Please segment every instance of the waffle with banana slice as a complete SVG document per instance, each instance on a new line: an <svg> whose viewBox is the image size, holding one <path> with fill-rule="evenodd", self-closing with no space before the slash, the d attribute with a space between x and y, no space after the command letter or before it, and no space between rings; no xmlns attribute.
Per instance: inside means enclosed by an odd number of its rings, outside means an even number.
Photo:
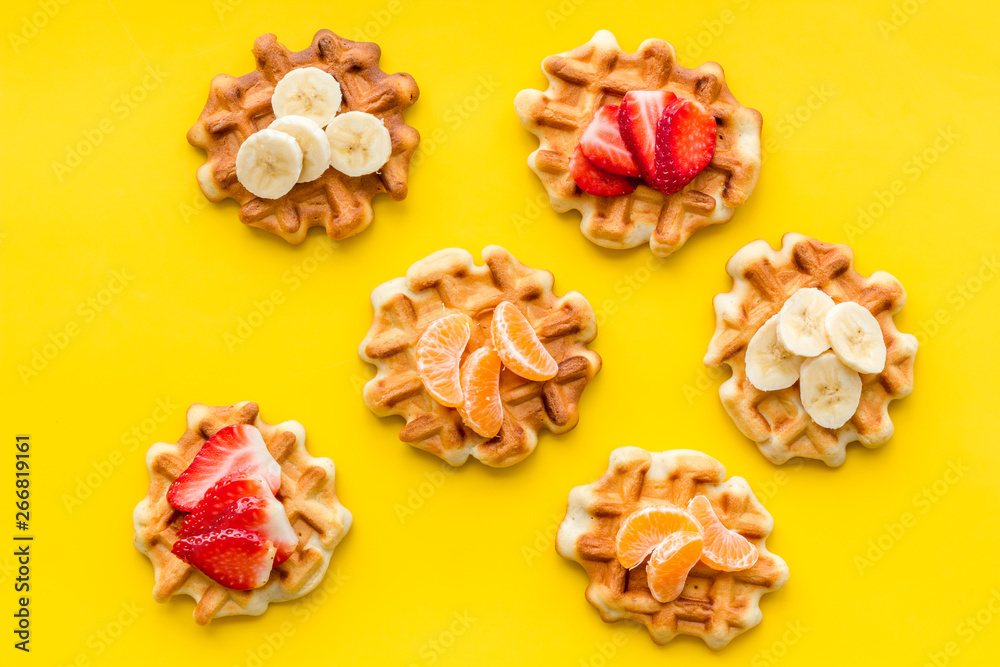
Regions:
<svg viewBox="0 0 1000 667"><path fill-rule="evenodd" d="M717 326L704 360L707 366L729 365L733 375L720 386L721 401L738 427L772 463L781 464L794 457L813 458L835 467L845 461L847 444L857 441L870 449L886 443L895 429L887 411L891 401L908 396L913 388L913 368L917 345L915 336L898 331L893 316L905 305L906 293L898 280L882 270L865 277L853 268L854 253L849 246L823 243L799 234L787 233L776 251L764 239L752 242L733 255L726 268L733 281L733 289L714 298Z"/></svg>
<svg viewBox="0 0 1000 667"><path fill-rule="evenodd" d="M300 598L315 588L323 578L334 550L351 526L353 516L339 501L335 488L335 468L331 459L313 457L305 448L305 431L301 424L292 420L274 425L261 420L257 403L243 402L219 408L194 403L187 411L187 429L177 443L156 443L147 451L146 460L150 475L148 494L134 509L134 542L137 549L152 562L155 579L153 597L162 603L174 595L187 595L195 600L194 619L203 626L215 618L234 615L260 615L270 604ZM281 467L280 488L276 494L299 540L290 556L272 570L264 585L253 590L237 591L223 586L171 553L186 514L172 507L167 498L168 489L190 464L205 443L222 428L237 424L250 424L258 429L269 452Z"/></svg>
<svg viewBox="0 0 1000 667"><path fill-rule="evenodd" d="M187 136L189 143L207 152L207 161L198 169L197 180L206 197L215 203L230 197L238 202L241 222L276 234L294 245L303 242L310 227L321 226L332 239L343 239L363 231L373 219L372 198L382 192L399 201L406 197L410 159L419 142L419 132L405 123L404 112L419 98L418 86L408 73L386 74L379 67L381 51L377 44L345 40L327 29L318 31L308 49L292 53L271 34L259 36L252 47L257 70L239 77L218 74L211 82L207 104ZM274 124L277 115L294 120Z"/></svg>
<svg viewBox="0 0 1000 667"><path fill-rule="evenodd" d="M575 291L558 297L553 291L553 274L525 266L500 246L489 246L481 253L485 264L478 267L470 253L461 249L443 249L413 264L405 275L373 289L374 320L358 351L363 360L376 367L376 376L365 385L363 393L367 406L379 417L398 415L407 421L399 436L401 440L433 454L456 466L464 463L470 455L490 466L508 466L522 460L534 450L541 429L561 435L577 426L581 394L601 368L601 357L587 346L597 334L596 316L586 297ZM539 340L559 366L553 378L543 381L529 380L504 367L499 376L499 394L503 409L502 422L495 437L482 437L465 423L459 410L443 405L427 390L418 371L416 347L429 325L451 314L463 314L472 320L466 349L473 352L491 344L491 326L495 309L506 301L524 314Z"/></svg>
<svg viewBox="0 0 1000 667"><path fill-rule="evenodd" d="M759 598L780 588L788 579L789 569L783 560L766 549L765 542L773 527L773 520L742 477L727 478L723 464L701 452L689 450L652 452L636 447L621 447L611 452L608 470L595 482L570 491L567 511L557 533L556 547L559 554L582 565L590 579L585 598L597 608L604 621L630 620L645 625L655 643L664 644L681 634L698 637L713 648L719 648L762 621ZM616 554L616 537L624 520L639 509L664 505L683 508L698 494L707 497L722 523L754 544L759 556L751 568L729 572L719 571L700 561L689 571L680 596L670 602L658 602L647 585L645 568L624 569Z"/></svg>
<svg viewBox="0 0 1000 667"><path fill-rule="evenodd" d="M648 242L654 254L663 257L679 249L699 228L730 221L736 208L747 200L757 183L762 159L760 137L762 118L758 111L740 105L727 86L721 66L711 61L691 70L678 65L673 45L658 39L645 40L634 54L622 51L612 32L600 30L589 42L567 52L545 58L541 66L550 86L544 91L529 89L520 91L513 102L521 124L538 138L541 146L529 155L528 164L541 181L556 212L577 209L582 215L581 232L596 245L616 249L631 248ZM584 193L571 176L570 162L584 132L599 109L606 105L618 105L627 92L640 90L667 91L702 104L716 120L717 138L713 157L707 167L679 192L668 195L646 185L639 185L630 195L602 196Z"/></svg>

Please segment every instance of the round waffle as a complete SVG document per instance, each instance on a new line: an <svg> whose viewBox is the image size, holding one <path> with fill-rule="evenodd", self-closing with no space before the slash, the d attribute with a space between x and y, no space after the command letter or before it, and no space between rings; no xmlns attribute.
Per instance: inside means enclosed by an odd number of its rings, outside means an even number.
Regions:
<svg viewBox="0 0 1000 667"><path fill-rule="evenodd" d="M335 467L330 459L313 457L304 449L305 431L299 422L289 421L274 425L261 421L257 403L244 402L226 407L214 407L194 403L187 411L187 429L177 443L156 443L147 451L146 460L151 477L147 496L134 509L135 547L153 563L155 581L153 596L160 603L175 595L188 595L195 600L194 618L202 626L219 616L262 614L270 603L295 599L313 590L323 578L333 551L351 526L352 514L339 503L335 488ZM299 540L295 550L287 561L272 570L269 580L263 587L247 591L235 591L220 585L195 568L173 555L171 551L185 514L174 509L167 501L167 491L172 482L184 471L207 440L219 430L232 424L251 424L259 430L271 454L281 466L281 486L276 496L282 504Z"/></svg>
<svg viewBox="0 0 1000 667"><path fill-rule="evenodd" d="M558 434L571 430L578 422L578 404L582 392L601 367L601 356L586 347L598 333L594 311L584 296L574 291L560 297L553 293L553 274L524 266L502 247L488 246L482 253L485 266L476 266L471 253L460 249L444 249L412 265L405 276L385 283L371 293L375 314L373 323L358 352L363 359L377 368L377 376L364 386L364 400L377 416L401 415L406 421L399 439L438 456L452 465L462 465L470 455L491 466L507 466L522 460L536 448L538 432L544 428ZM527 317L544 345L559 365L558 375L544 382L526 380L504 368L499 385L505 414L500 434L488 440L465 426L457 410L441 405L427 392L419 376L415 359L415 346L430 322L450 313L464 313L473 319L472 334L467 350L471 352L489 342L493 309L503 301L513 302Z"/></svg>
<svg viewBox="0 0 1000 667"><path fill-rule="evenodd" d="M858 441L870 449L884 444L893 434L893 424L888 414L889 403L912 393L914 360L917 349L916 337L898 331L892 317L905 305L906 293L897 279L881 270L866 278L853 268L854 253L849 246L826 244L793 232L783 235L781 249L773 250L765 240L757 240L740 249L727 263L727 271L733 280L733 289L714 298L717 326L703 362L710 367L729 364L733 375L720 386L720 396L727 411L744 435L756 442L761 452L776 465L795 457L818 459L833 467L845 461L847 443ZM854 301L867 308L879 322L888 352L882 373L861 374L863 388L858 410L846 424L836 429L824 428L813 422L800 403L798 382L787 388L774 391L760 391L747 380L745 362L746 346L761 325L780 310L785 301L800 288L818 287L837 302Z"/></svg>
<svg viewBox="0 0 1000 667"><path fill-rule="evenodd" d="M374 43L348 41L327 30L318 31L308 49L292 53L269 33L256 38L253 49L257 70L237 78L220 74L212 79L207 104L193 127L187 132L188 143L207 151L207 161L198 169L197 179L206 197L215 203L230 197L240 203L239 218L244 223L276 234L293 244L303 243L309 228L321 225L332 239L343 239L363 231L373 219L371 201L378 193L387 193L395 200L405 199L410 158L419 143L419 133L405 123L404 112L420 95L412 76L401 73L388 75L379 68L380 48ZM343 94L341 111L363 111L383 119L392 139L392 156L378 172L359 177L349 177L331 168L316 180L295 185L289 193L277 199L259 199L237 181L235 163L240 144L256 131L268 127L275 117L270 101L276 83L290 70L310 66L329 72L339 83Z"/></svg>
<svg viewBox="0 0 1000 667"><path fill-rule="evenodd" d="M740 105L727 87L721 66L711 61L691 70L677 65L674 47L658 39L645 40L634 54L622 51L612 33L602 29L586 44L562 54L547 57L541 66L550 86L544 91L524 89L515 97L515 108L523 126L538 137L541 146L529 156L528 164L541 180L556 211L578 210L582 213L581 230L588 239L605 248L624 249L648 242L654 254L665 257L681 247L693 233L707 225L725 223L733 217L734 208L745 202L756 185L761 165L761 115L757 111ZM702 103L716 119L718 135L713 161L682 190L669 196L642 184L632 194L610 197L588 195L576 185L569 171L569 160L597 110L607 104L620 104L622 97L631 90L665 90Z"/></svg>
<svg viewBox="0 0 1000 667"><path fill-rule="evenodd" d="M737 635L762 622L759 601L763 594L775 591L787 581L789 570L784 560L768 551L765 544L774 522L742 477L725 478L725 468L716 460L698 451L678 450L651 453L638 447L623 447L612 451L607 471L594 483L571 490L566 515L558 530L556 545L559 555L582 564L590 580L585 596L607 623L627 619L645 625L656 644L665 644L681 633L702 638L712 649L724 646ZM689 573L681 596L664 604L654 599L646 582L645 567L627 570L618 562L615 539L623 520L638 509L659 504L684 508L695 495L706 495L722 523L755 544L760 556L751 568L735 572L720 572L699 561Z"/></svg>

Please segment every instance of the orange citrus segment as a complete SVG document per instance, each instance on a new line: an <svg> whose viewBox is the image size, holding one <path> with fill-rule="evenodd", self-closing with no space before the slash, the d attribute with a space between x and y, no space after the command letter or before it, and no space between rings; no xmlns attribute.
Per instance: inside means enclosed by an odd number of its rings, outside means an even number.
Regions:
<svg viewBox="0 0 1000 667"><path fill-rule="evenodd" d="M701 533L697 532L682 531L673 533L655 548L646 566L647 584L653 597L661 603L669 602L677 598L683 591L688 573L697 562L702 553L703 541Z"/></svg>
<svg viewBox="0 0 1000 667"><path fill-rule="evenodd" d="M685 510L671 506L652 506L638 510L626 518L619 529L616 538L616 548L618 560L623 567L630 569L638 565L662 542L671 535L678 532L688 532L701 533L701 528L695 518Z"/></svg>
<svg viewBox="0 0 1000 667"><path fill-rule="evenodd" d="M704 538L704 550L701 556L702 562L717 570L730 572L742 570L752 567L758 559L759 553L755 545L738 533L725 527L719 519L707 497L700 495L695 497L689 502L688 509L701 526Z"/></svg>
<svg viewBox="0 0 1000 667"><path fill-rule="evenodd" d="M462 403L463 398L460 377L460 363L462 354L471 336L471 319L463 314L450 314L431 323L420 337L415 350L418 373L426 388L433 398L444 406L455 407Z"/></svg>
<svg viewBox="0 0 1000 667"><path fill-rule="evenodd" d="M499 385L501 361L497 353L487 345L476 350L469 355L461 367L461 386L463 394L463 402L457 407L463 422L482 437L492 438L499 432L503 422L503 407L500 396Z"/></svg>
<svg viewBox="0 0 1000 667"><path fill-rule="evenodd" d="M558 373L558 364L540 341L530 323L514 304L504 301L495 308L491 327L493 344L505 366L516 374L526 379L540 381L551 379Z"/></svg>

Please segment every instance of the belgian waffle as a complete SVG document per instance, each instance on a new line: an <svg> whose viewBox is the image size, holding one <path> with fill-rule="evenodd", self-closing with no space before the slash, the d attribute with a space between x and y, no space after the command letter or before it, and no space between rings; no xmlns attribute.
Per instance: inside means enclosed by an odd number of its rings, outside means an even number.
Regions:
<svg viewBox="0 0 1000 667"><path fill-rule="evenodd" d="M316 587L326 572L332 552L351 526L352 514L339 503L335 488L335 467L330 459L313 457L304 449L305 431L295 420L273 425L260 420L257 403L243 402L227 407L216 407L194 404L187 411L187 429L177 443L156 443L147 452L146 460L151 479L147 495L136 507L134 513L135 547L153 563L155 582L152 596L161 603L174 595L187 595L195 599L194 619L203 626L218 616L263 614L269 604L301 597ZM281 466L281 487L277 494L299 539L296 549L287 561L273 570L269 580L263 587L247 591L235 591L222 586L172 554L171 550L185 514L171 507L166 498L168 487L187 467L205 442L221 428L237 423L254 425L261 433L269 451Z"/></svg>
<svg viewBox="0 0 1000 667"><path fill-rule="evenodd" d="M727 263L727 271L733 280L733 289L714 298L717 326L703 362L711 368L728 363L733 375L720 386L720 396L727 411L744 435L755 441L763 454L778 465L793 457L820 459L832 467L844 463L847 443L859 441L867 447L879 447L893 435L893 424L888 414L889 402L909 395L913 388L913 365L918 343L914 336L899 332L892 317L905 305L906 293L897 279L881 270L866 278L853 268L853 251L846 245L826 244L793 232L783 236L781 248L773 251L765 240L757 240L740 249ZM745 355L749 341L760 326L773 315L796 290L811 287L822 289L837 302L854 301L869 309L880 324L888 353L882 373L861 375L863 387L858 411L839 429L824 428L813 422L800 403L798 382L788 388L775 391L761 391L752 386L746 376Z"/></svg>
<svg viewBox="0 0 1000 667"><path fill-rule="evenodd" d="M758 111L740 105L727 87L721 66L711 61L691 70L677 65L674 47L661 39L644 40L635 54L622 51L612 33L602 29L586 44L562 54L546 57L541 67L550 84L546 92L524 89L515 97L515 108L523 126L538 137L541 146L529 156L528 164L541 180L556 212L578 209L582 214L581 229L584 235L599 246L617 249L631 248L648 241L654 254L665 257L681 247L693 233L705 226L730 221L737 205L743 204L756 185L761 165L760 135L762 120ZM680 192L668 196L642 184L630 195L604 197L587 194L576 185L569 171L569 161L591 119L601 106L618 103L629 90L664 90L699 101L717 118L718 136L715 153L710 165Z"/></svg>
<svg viewBox="0 0 1000 667"><path fill-rule="evenodd" d="M377 416L400 415L407 421L399 439L438 456L452 465L462 465L470 454L489 466L508 466L521 460L536 448L538 432L544 428L558 434L571 430L578 423L578 404L582 392L601 367L601 356L586 347L597 333L596 317L588 301L577 291L559 297L553 293L553 274L524 266L502 247L489 246L481 253L486 266L476 266L471 254L461 249L440 250L410 267L405 277L396 278L376 288L370 297L375 311L373 323L358 352L364 360L377 368L377 375L364 386L364 401ZM440 405L424 388L415 363L415 347L425 329L433 321L450 313L463 312L473 319L469 353L489 342L493 309L502 301L514 302L533 325L539 338L560 366L557 376L545 382L527 381L504 368L499 381L504 410L503 425L498 435L490 440L476 434L464 424L457 410Z"/></svg>
<svg viewBox="0 0 1000 667"><path fill-rule="evenodd" d="M420 91L410 74L387 74L379 68L380 48L373 43L347 41L328 30L318 31L308 49L292 53L269 33L256 38L253 49L257 70L239 77L218 74L211 82L207 104L187 136L189 143L207 151L207 161L198 169L197 179L206 197L215 203L230 197L240 203L239 218L245 224L275 233L294 245L303 242L310 227L323 226L332 239L343 239L366 229L373 217L371 202L374 196L385 191L395 200L405 199L410 158L419 143L419 133L404 122L404 111L417 100ZM289 193L275 200L257 198L237 181L235 163L240 144L254 132L267 127L275 118L270 101L276 83L290 70L309 66L320 68L337 78L343 94L342 111L363 111L381 118L389 131L393 145L391 158L377 173L351 178L331 168L316 180L295 185Z"/></svg>
<svg viewBox="0 0 1000 667"><path fill-rule="evenodd" d="M775 591L788 580L788 567L782 559L766 550L765 541L773 527L773 521L742 477L725 478L725 468L717 461L699 451L677 450L651 453L638 447L623 447L612 451L607 471L594 483L570 491L567 513L558 530L556 545L559 555L582 564L590 580L585 596L606 622L628 619L645 625L656 643L665 644L681 633L702 638L711 648L718 648L763 620L758 602L763 594ZM699 561L690 572L680 597L664 604L653 598L647 585L645 568L624 569L617 560L615 539L623 520L635 511L648 506L667 504L684 508L695 495L706 495L723 524L748 539L760 551L756 564L745 571L719 572Z"/></svg>

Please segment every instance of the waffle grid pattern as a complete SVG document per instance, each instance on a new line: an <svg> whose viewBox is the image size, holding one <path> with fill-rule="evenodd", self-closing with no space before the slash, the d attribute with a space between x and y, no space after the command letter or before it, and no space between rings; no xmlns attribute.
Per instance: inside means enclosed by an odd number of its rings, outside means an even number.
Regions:
<svg viewBox="0 0 1000 667"><path fill-rule="evenodd" d="M773 520L753 494L745 480L736 476L726 481L723 465L699 451L677 450L653 453L636 447L623 447L612 452L608 470L593 484L572 489L567 514L558 531L557 546L560 555L582 564L590 580L585 596L606 622L628 619L645 625L656 643L665 644L680 634L699 637L712 647L717 649L761 621L760 596L778 589L788 578L788 568L782 559L766 550L765 541L773 527ZM761 555L753 568L738 572L719 572L700 562L690 572L681 596L668 604L656 601L648 590L644 565L628 571L618 563L614 541L624 518L643 507L667 504L684 508L698 494L708 497L723 524L741 534L756 545Z"/></svg>
<svg viewBox="0 0 1000 667"><path fill-rule="evenodd" d="M359 347L360 357L377 368L377 376L364 386L364 399L371 410L379 416L398 415L407 420L399 439L436 455L453 465L462 465L470 455L490 466L507 466L522 460L536 448L538 433L543 428L558 434L571 430L578 422L578 405L582 392L601 367L600 355L586 348L596 335L596 317L588 301L575 291L558 298L552 291L553 275L523 265L502 247L490 246L483 251L484 266L476 266L471 254L462 249L444 249L414 264L405 276L379 286L371 293L375 314L370 331ZM557 376L545 382L529 381L504 368L500 382L505 417L500 433L489 441L465 426L457 410L440 405L426 392L417 370L414 348L429 323L449 313L463 312L474 320L468 354L489 342L493 308L503 300L513 302L530 320L542 342L560 365Z"/></svg>
<svg viewBox="0 0 1000 667"><path fill-rule="evenodd" d="M618 249L634 247L648 241L655 255L667 256L682 246L693 233L708 225L730 221L736 207L745 201L757 183L761 161L760 134L762 118L757 111L740 106L726 85L722 68L716 63L706 63L692 70L677 65L674 47L662 40L646 40L633 55L622 51L611 32L601 30L590 42L566 53L545 58L542 68L551 85L545 92L529 89L519 92L514 103L522 125L540 139L540 147L529 156L529 165L542 181L554 209L561 212L576 208L582 213L581 230L588 239L601 246ZM578 188L569 172L569 160L588 124L601 106L618 103L629 90L667 90L702 103L717 118L718 136L715 154L710 165L680 192L667 196L642 184L630 195L603 197L588 194Z"/></svg>
<svg viewBox="0 0 1000 667"><path fill-rule="evenodd" d="M195 599L194 619L202 626L217 617L242 614L255 615L264 613L269 603L299 598L315 588L325 573L333 550L351 526L352 516L340 503L336 495L333 463L328 459L314 458L304 448L304 429L296 421L273 425L261 421L257 403L246 402L226 407L210 407L194 403L188 410L188 428L177 443L157 443L146 453L151 479L147 495L134 511L136 548L151 560L155 572L154 598L161 602L182 593ZM219 585L198 570L173 555L171 551L185 514L170 506L166 498L168 487L188 466L207 439L223 427L237 423L254 425L260 430L269 451L281 466L281 487L277 494L299 539L296 549L287 561L273 570L270 579L263 587L249 591L235 591Z"/></svg>
<svg viewBox="0 0 1000 667"><path fill-rule="evenodd" d="M901 283L888 273L877 270L868 279L853 269L853 252L848 246L823 243L792 232L783 236L781 249L774 250L763 240L754 241L737 252L726 265L734 284L730 292L715 296L717 327L704 361L710 367L728 364L733 374L719 389L724 406L743 434L755 441L763 454L774 463L781 464L793 457L818 459L833 467L845 461L847 443L858 441L870 448L884 444L893 434L893 424L887 412L890 401L910 395L913 388L913 366L918 344L915 337L898 331L892 317L902 308L907 297ZM756 330L775 313L796 290L808 287L820 288L837 302L854 301L869 309L880 323L887 349L885 370L877 374L861 374L863 388L858 412L839 429L826 429L814 423L800 404L798 383L786 389L763 392L752 386L746 377L745 350Z"/></svg>
<svg viewBox="0 0 1000 667"><path fill-rule="evenodd" d="M208 199L217 202L230 197L240 204L239 217L243 223L277 234L294 245L303 242L310 227L323 226L332 239L344 239L366 229L373 217L371 202L376 194L386 192L395 200L405 199L410 158L419 142L419 133L404 122L404 112L420 95L416 84L409 74L386 75L379 67L381 52L377 44L345 40L326 29L317 32L308 50L291 52L268 33L257 38L253 50L257 70L237 78L220 74L212 79L207 104L187 136L189 143L207 151L207 161L198 169L198 182ZM360 177L349 177L331 168L316 180L295 185L289 193L275 200L258 198L245 189L236 178L235 160L241 143L253 133L268 126L275 119L270 100L276 83L291 69L314 66L331 73L340 84L343 95L342 111L363 111L383 118L392 140L392 155L381 171Z"/></svg>

